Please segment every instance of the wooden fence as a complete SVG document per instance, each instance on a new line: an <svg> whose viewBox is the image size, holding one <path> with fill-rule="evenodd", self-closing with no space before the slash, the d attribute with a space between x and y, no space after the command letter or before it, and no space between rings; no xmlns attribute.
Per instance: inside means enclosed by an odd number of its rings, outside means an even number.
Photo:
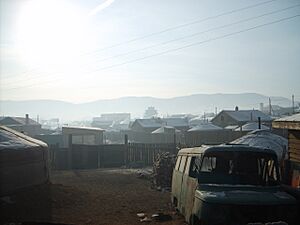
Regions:
<svg viewBox="0 0 300 225"><path fill-rule="evenodd" d="M146 165L152 165L158 153L164 152L168 152L172 153L177 154L177 149L175 144L164 143L156 144L133 143L129 143L127 149L127 163L129 164L136 163Z"/></svg>
<svg viewBox="0 0 300 225"><path fill-rule="evenodd" d="M71 148L59 148L56 146L50 146L50 164L53 169L87 169L106 168L110 167L133 166L131 167L140 166L151 166L157 154L163 152L169 152L177 154L177 149L175 144L154 144L132 143L128 143L126 144L102 145L75 145L73 144Z"/></svg>

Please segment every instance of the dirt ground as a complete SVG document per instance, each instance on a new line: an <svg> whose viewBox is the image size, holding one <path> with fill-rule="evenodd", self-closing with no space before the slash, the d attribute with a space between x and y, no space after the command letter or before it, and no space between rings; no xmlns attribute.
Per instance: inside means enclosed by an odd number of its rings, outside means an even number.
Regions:
<svg viewBox="0 0 300 225"><path fill-rule="evenodd" d="M53 171L51 175L51 182L50 184L22 190L9 198L2 198L0 207L1 219L2 223L18 221L32 221L90 225L97 224L116 225L153 224L174 225L185 224L184 219L179 215L175 213L170 204L170 193L151 189L151 185L149 180L138 178L136 171L125 169L100 169L98 170L66 171ZM148 222L140 222L137 213L146 213L150 218L153 213L163 213L171 216L172 220L161 222L154 221Z"/></svg>

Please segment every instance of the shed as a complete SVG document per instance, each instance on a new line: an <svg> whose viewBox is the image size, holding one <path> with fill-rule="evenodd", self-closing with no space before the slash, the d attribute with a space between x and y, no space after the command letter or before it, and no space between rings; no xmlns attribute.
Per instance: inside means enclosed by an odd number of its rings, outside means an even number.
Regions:
<svg viewBox="0 0 300 225"><path fill-rule="evenodd" d="M162 122L161 119L157 118L153 118L149 119L136 119L131 126L131 130L133 131L140 132L150 133L159 128L162 126Z"/></svg>
<svg viewBox="0 0 300 225"><path fill-rule="evenodd" d="M82 127L68 126L66 127L62 127L63 143L63 147L69 147L71 143L72 144L95 145L99 145L103 144L103 136L104 130L100 128L90 127Z"/></svg>
<svg viewBox="0 0 300 225"><path fill-rule="evenodd" d="M243 134L240 132L235 132L218 126L211 123L203 123L188 130L185 135L185 141L188 147L189 146L199 146L203 144L220 144L229 142L241 136Z"/></svg>
<svg viewBox="0 0 300 225"><path fill-rule="evenodd" d="M291 165L291 183L293 187L300 187L300 113L290 116L278 119L274 121L273 120L272 127L275 128L284 129L288 130L288 152L289 158Z"/></svg>
<svg viewBox="0 0 300 225"><path fill-rule="evenodd" d="M42 184L47 182L49 178L48 149L48 146L44 142L37 140L11 129L4 126L0 126L0 183L1 181L0 190L0 196L7 195L13 193L17 190L21 188L28 187L35 185Z"/></svg>
<svg viewBox="0 0 300 225"><path fill-rule="evenodd" d="M153 143L169 143L180 142L181 131L176 129L175 127L169 126L162 126L151 133Z"/></svg>

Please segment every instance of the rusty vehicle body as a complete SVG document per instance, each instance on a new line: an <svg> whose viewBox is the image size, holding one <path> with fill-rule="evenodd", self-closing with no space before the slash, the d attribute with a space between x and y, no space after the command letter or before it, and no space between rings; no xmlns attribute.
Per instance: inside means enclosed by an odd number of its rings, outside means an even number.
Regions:
<svg viewBox="0 0 300 225"><path fill-rule="evenodd" d="M290 224L296 224L296 219L298 211L297 204L297 200L282 189L280 185L280 177L277 159L275 152L271 150L252 147L241 145L221 145L217 146L206 146L182 149L178 153L176 164L173 172L172 185L172 202L177 209L184 215L186 221L192 224L210 225L219 224L243 224L259 222L269 222L284 221Z"/></svg>

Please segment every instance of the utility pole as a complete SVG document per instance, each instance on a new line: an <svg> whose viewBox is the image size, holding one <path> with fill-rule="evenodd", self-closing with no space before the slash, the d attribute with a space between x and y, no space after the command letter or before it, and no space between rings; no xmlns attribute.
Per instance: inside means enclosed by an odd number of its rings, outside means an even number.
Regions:
<svg viewBox="0 0 300 225"><path fill-rule="evenodd" d="M271 98L269 96L269 115L271 116L272 115L272 111Z"/></svg>
<svg viewBox="0 0 300 225"><path fill-rule="evenodd" d="M294 100L294 93L292 96L292 113L294 114L295 113Z"/></svg>

